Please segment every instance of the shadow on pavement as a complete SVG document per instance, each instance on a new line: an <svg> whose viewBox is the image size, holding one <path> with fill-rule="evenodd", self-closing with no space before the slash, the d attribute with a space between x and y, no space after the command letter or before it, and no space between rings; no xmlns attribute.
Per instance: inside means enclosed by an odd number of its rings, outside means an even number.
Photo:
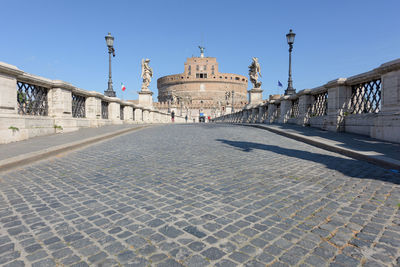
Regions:
<svg viewBox="0 0 400 267"><path fill-rule="evenodd" d="M365 164L370 164L368 163L349 158L343 158L330 155L316 153L300 150L285 148L274 145L269 145L258 143L243 141L235 141L223 139L217 139L215 140L245 152L251 152L256 149L269 151L290 157L311 161L325 165L327 168L338 171L347 176L385 181L391 182L395 184L400 184L400 176L382 168L371 165L373 168L377 168L377 172L372 174L370 168L365 168Z"/></svg>

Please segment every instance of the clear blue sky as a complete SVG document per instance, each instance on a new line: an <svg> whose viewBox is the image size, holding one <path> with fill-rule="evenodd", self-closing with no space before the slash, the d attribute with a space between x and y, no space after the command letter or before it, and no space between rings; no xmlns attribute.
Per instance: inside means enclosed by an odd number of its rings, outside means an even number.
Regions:
<svg viewBox="0 0 400 267"><path fill-rule="evenodd" d="M264 97L278 92L277 81L281 81L286 89L288 66L288 48L285 35L291 27L296 34L293 53L293 76L294 86L297 90L316 87L339 77L346 77L370 70L383 63L400 57L400 0L350 0L280 1L199 0L105 1L53 0L49 1L39 0L1 0L2 29L0 47L0 61L14 65L27 72L49 78L67 81L80 88L102 92L107 88L108 56L104 37L109 31L115 38L116 56L113 60L113 82L117 96L121 96L120 85L122 81L127 88L123 99L136 99L141 86L140 73L140 62L142 58L150 58L154 74L150 89L157 95L157 79L165 75L182 73L185 58L200 54L197 47L201 42L206 48L206 56L218 57L220 72L248 75L248 66L251 62L251 57L258 57L261 65Z"/></svg>

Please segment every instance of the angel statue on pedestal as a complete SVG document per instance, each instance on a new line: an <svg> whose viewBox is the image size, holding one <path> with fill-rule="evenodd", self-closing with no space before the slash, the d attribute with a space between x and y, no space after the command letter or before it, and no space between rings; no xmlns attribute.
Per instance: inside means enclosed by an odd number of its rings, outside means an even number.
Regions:
<svg viewBox="0 0 400 267"><path fill-rule="evenodd" d="M257 57L252 57L253 60L250 66L249 67L249 74L250 80L254 87L255 88L260 88L262 83L263 82L258 82L258 73L262 78L260 71L260 65Z"/></svg>
<svg viewBox="0 0 400 267"><path fill-rule="evenodd" d="M143 80L142 85L142 91L149 91L149 87L151 80L151 79L153 76L153 71L151 67L149 65L150 59L142 59L142 69L141 76Z"/></svg>

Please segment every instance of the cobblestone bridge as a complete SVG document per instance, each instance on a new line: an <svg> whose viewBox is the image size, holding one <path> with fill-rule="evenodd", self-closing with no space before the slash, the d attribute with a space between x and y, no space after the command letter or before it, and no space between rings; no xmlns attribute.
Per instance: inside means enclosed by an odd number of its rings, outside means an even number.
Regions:
<svg viewBox="0 0 400 267"><path fill-rule="evenodd" d="M390 266L400 264L400 198L399 175L373 165L330 152L259 129L238 126L209 124L205 125L168 125L151 127L134 132L67 154L6 173L0 174L0 265L11 266L250 266Z"/></svg>

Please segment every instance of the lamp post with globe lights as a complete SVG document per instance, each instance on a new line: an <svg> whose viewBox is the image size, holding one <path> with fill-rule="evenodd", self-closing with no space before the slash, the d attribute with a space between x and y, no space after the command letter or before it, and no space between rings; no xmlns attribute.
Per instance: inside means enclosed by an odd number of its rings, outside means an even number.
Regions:
<svg viewBox="0 0 400 267"><path fill-rule="evenodd" d="M289 72L288 85L286 90L285 91L285 95L290 95L295 94L296 91L295 90L293 87L292 77L291 66L291 55L293 47L293 45L295 37L296 34L294 33L293 32L291 28L288 34L286 34L287 42L289 46Z"/></svg>
<svg viewBox="0 0 400 267"><path fill-rule="evenodd" d="M109 74L108 85L108 89L104 92L105 96L112 97L116 97L116 94L114 90L113 89L112 81L111 62L111 53L115 58L115 50L113 46L114 41L114 37L109 33L108 34L105 38L108 49L109 57Z"/></svg>

